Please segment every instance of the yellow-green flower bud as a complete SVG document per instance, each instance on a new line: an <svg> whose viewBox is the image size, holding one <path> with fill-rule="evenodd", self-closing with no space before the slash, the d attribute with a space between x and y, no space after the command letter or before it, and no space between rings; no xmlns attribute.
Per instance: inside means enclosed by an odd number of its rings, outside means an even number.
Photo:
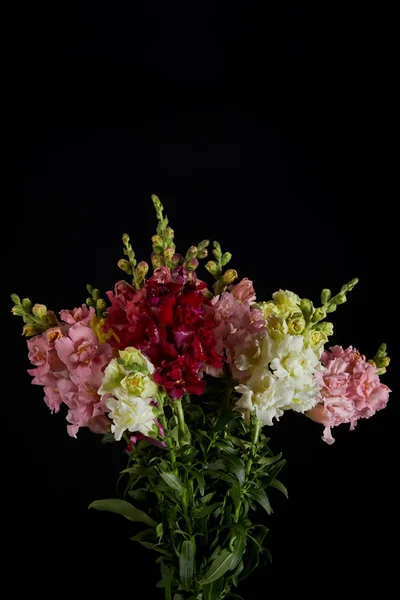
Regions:
<svg viewBox="0 0 400 600"><path fill-rule="evenodd" d="M321 303L324 304L325 304L330 300L331 296L331 290L327 289L323 289L321 293Z"/></svg>
<svg viewBox="0 0 400 600"><path fill-rule="evenodd" d="M300 301L300 308L306 320L308 320L310 317L313 311L313 303L308 299L305 298Z"/></svg>
<svg viewBox="0 0 400 600"><path fill-rule="evenodd" d="M178 265L182 262L183 259L181 255L177 253L176 253L172 256L171 261L171 262L174 267Z"/></svg>
<svg viewBox="0 0 400 600"><path fill-rule="evenodd" d="M30 312L32 308L32 303L30 299L26 298L25 297L22 301L22 306L25 311L26 312Z"/></svg>
<svg viewBox="0 0 400 600"><path fill-rule="evenodd" d="M233 283L238 277L238 274L236 270L232 269L228 269L222 276L222 280L225 285L229 285Z"/></svg>
<svg viewBox="0 0 400 600"><path fill-rule="evenodd" d="M210 274L215 278L217 279L219 276L220 270L216 262L212 261L209 261L205 266L205 267Z"/></svg>
<svg viewBox="0 0 400 600"><path fill-rule="evenodd" d="M171 239L174 239L174 231L171 227L167 227L166 230L166 236Z"/></svg>
<svg viewBox="0 0 400 600"><path fill-rule="evenodd" d="M313 314L312 319L313 322L317 322L323 320L325 317L326 319L326 310L322 308L316 308Z"/></svg>
<svg viewBox="0 0 400 600"><path fill-rule="evenodd" d="M35 304L32 309L32 314L33 312L34 316L41 320L45 318L47 314L47 308L45 305L39 304Z"/></svg>
<svg viewBox="0 0 400 600"><path fill-rule="evenodd" d="M31 337L41 332L41 330L37 325L31 324L25 324L23 328L23 335L27 337Z"/></svg>
<svg viewBox="0 0 400 600"><path fill-rule="evenodd" d="M138 275L143 278L145 277L148 272L149 268L149 266L146 261L141 261L137 266L136 270Z"/></svg>
<svg viewBox="0 0 400 600"><path fill-rule="evenodd" d="M339 305L345 303L347 299L345 293L339 293L334 299L334 303L337 305Z"/></svg>
<svg viewBox="0 0 400 600"><path fill-rule="evenodd" d="M101 299L97 299L96 304L96 310L99 312L103 312L106 308L106 304L105 300L100 298Z"/></svg>
<svg viewBox="0 0 400 600"><path fill-rule="evenodd" d="M158 246L163 247L163 242L162 238L158 235L157 234L151 237L152 241L152 242L154 246Z"/></svg>
<svg viewBox="0 0 400 600"><path fill-rule="evenodd" d="M232 254L228 252L226 252L222 255L221 262L221 266L226 266L224 265L228 264L232 257Z"/></svg>
<svg viewBox="0 0 400 600"><path fill-rule="evenodd" d="M196 257L198 249L196 246L192 246L188 249L187 254L187 258Z"/></svg>
<svg viewBox="0 0 400 600"><path fill-rule="evenodd" d="M14 306L13 306L11 311L14 316L22 316L26 313L25 312L23 308L22 305L16 305Z"/></svg>
<svg viewBox="0 0 400 600"><path fill-rule="evenodd" d="M332 336L333 334L334 328L332 323L330 322L325 321L316 325L315 328L316 330L323 331L326 335L327 336Z"/></svg>
<svg viewBox="0 0 400 600"><path fill-rule="evenodd" d="M175 252L174 248L170 247L164 250L164 257L167 261L171 261L172 258Z"/></svg>
<svg viewBox="0 0 400 600"><path fill-rule="evenodd" d="M198 258L202 259L206 258L208 254L208 250L206 249L202 249L198 251L197 256Z"/></svg>
<svg viewBox="0 0 400 600"><path fill-rule="evenodd" d="M197 258L193 258L186 262L185 263L186 268L190 271L194 271L198 266L199 264L199 260L198 262Z"/></svg>
<svg viewBox="0 0 400 600"><path fill-rule="evenodd" d="M153 254L151 258L153 267L156 268L157 268L163 265L163 259L160 255L154 254Z"/></svg>
<svg viewBox="0 0 400 600"><path fill-rule="evenodd" d="M124 233L122 237L122 241L124 245L127 245L129 243L130 239L129 235L126 233Z"/></svg>
<svg viewBox="0 0 400 600"><path fill-rule="evenodd" d="M129 274L132 274L132 271L130 263L126 260L124 259L120 259L118 262L118 267L125 272Z"/></svg>

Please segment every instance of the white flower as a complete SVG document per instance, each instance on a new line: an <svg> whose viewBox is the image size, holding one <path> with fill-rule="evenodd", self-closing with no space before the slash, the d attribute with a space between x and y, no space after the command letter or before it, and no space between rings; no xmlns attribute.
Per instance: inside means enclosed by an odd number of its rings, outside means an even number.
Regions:
<svg viewBox="0 0 400 600"><path fill-rule="evenodd" d="M294 336L286 334L280 343L276 343L269 335L263 339L259 360L247 382L236 387L236 391L243 394L236 405L237 409L246 414L254 412L264 425L272 425L274 417L278 420L283 414L284 410L290 409L300 412L304 412L315 406L318 401L319 387L314 376L315 372L322 368L316 355L311 348L304 348L304 340L302 336Z"/></svg>
<svg viewBox="0 0 400 600"><path fill-rule="evenodd" d="M149 435L154 424L154 419L156 416L156 410L151 404L152 399L149 398L145 399L138 397L127 398L123 401L111 398L106 401L106 405L110 410L109 416L112 420L111 430L114 434L116 440L120 440L125 430L132 432L140 432L144 435Z"/></svg>
<svg viewBox="0 0 400 600"><path fill-rule="evenodd" d="M152 403L158 391L158 386L151 377L154 368L150 361L135 348L127 348L119 353L119 358L111 360L105 371L102 384L98 391L99 394L109 396L105 403L110 410L109 416L112 420L111 430L114 434L116 439L120 440L125 430L132 432L138 431L145 435L149 435L154 425L154 420L158 413L157 409Z"/></svg>

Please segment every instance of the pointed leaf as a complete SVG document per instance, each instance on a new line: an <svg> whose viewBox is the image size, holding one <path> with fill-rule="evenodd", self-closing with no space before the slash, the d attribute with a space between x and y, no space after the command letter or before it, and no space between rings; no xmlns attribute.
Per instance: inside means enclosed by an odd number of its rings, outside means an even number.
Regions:
<svg viewBox="0 0 400 600"><path fill-rule="evenodd" d="M235 474L241 486L243 486L245 479L245 470L243 462L239 457L230 455L229 457L225 457L225 461L229 470Z"/></svg>
<svg viewBox="0 0 400 600"><path fill-rule="evenodd" d="M271 514L273 511L266 493L264 490L255 490L251 492L251 497L255 500L265 509L268 514Z"/></svg>
<svg viewBox="0 0 400 600"><path fill-rule="evenodd" d="M197 469L193 468L192 467L191 472L195 477L196 478L199 490L201 496L204 496L205 481L203 476Z"/></svg>
<svg viewBox="0 0 400 600"><path fill-rule="evenodd" d="M170 472L166 472L164 473L160 473L161 478L163 479L166 484L174 490L181 493L186 489L178 477L174 474Z"/></svg>
<svg viewBox="0 0 400 600"><path fill-rule="evenodd" d="M194 553L193 544L192 540L185 540L182 544L180 553L179 562L179 571L181 583L185 591L190 591L193 576L194 564Z"/></svg>
<svg viewBox="0 0 400 600"><path fill-rule="evenodd" d="M221 577L229 570L232 556L232 552L226 549L223 549L220 554L216 557L206 573L204 579L200 582L202 585L206 585L215 581Z"/></svg>
<svg viewBox="0 0 400 600"><path fill-rule="evenodd" d="M284 484L278 480L276 479L275 479L271 482L270 486L275 488L282 492L286 497L287 499L288 497L288 491Z"/></svg>
<svg viewBox="0 0 400 600"><path fill-rule="evenodd" d="M105 499L103 500L98 500L93 502L89 505L89 509L92 508L101 511L107 511L122 515L129 520L135 522L141 522L151 526L156 527L157 523L144 512L136 508L132 504L120 499Z"/></svg>
<svg viewBox="0 0 400 600"><path fill-rule="evenodd" d="M198 518L202 518L208 515L214 511L217 508L223 504L221 502L217 502L205 507L193 509L192 512L192 516L197 519Z"/></svg>
<svg viewBox="0 0 400 600"><path fill-rule="evenodd" d="M227 411L229 412L224 412L219 418L214 428L215 433L216 432L220 431L231 422L242 417L241 413L237 411Z"/></svg>

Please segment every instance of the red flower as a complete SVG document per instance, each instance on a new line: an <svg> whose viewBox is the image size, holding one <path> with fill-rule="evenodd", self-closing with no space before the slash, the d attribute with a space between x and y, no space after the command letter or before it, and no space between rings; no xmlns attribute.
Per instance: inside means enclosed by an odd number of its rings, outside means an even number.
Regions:
<svg viewBox="0 0 400 600"><path fill-rule="evenodd" d="M164 271L147 281L143 289L137 292L128 283L120 282L116 285L115 294L107 292L111 303L105 325L106 330L112 328L119 337L121 342L113 344L120 349L130 345L138 348L149 358L156 368L156 381L163 386L169 395L174 398L180 398L186 391L193 394L201 394L205 386L202 377L205 366L209 365L221 369L223 358L215 352L215 340L213 332L214 323L205 309L211 303L201 292L207 284L190 277L186 270L181 267L168 276Z"/></svg>

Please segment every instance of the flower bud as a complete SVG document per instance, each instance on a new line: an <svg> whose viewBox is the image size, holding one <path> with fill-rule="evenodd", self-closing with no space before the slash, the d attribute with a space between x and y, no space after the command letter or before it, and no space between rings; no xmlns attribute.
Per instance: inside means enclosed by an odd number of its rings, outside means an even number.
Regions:
<svg viewBox="0 0 400 600"><path fill-rule="evenodd" d="M32 309L32 313L35 314L33 315L39 319L43 319L46 317L47 313L47 308L45 305L39 304L35 304Z"/></svg>
<svg viewBox="0 0 400 600"><path fill-rule="evenodd" d="M12 300L14 304L20 304L21 302L19 296L16 294L11 294L11 300Z"/></svg>
<svg viewBox="0 0 400 600"><path fill-rule="evenodd" d="M11 311L14 316L22 316L26 313L21 305L16 305L12 307Z"/></svg>
<svg viewBox="0 0 400 600"><path fill-rule="evenodd" d="M25 312L30 312L32 308L32 303L30 299L26 298L25 297L22 301L22 306Z"/></svg>
<svg viewBox="0 0 400 600"><path fill-rule="evenodd" d="M209 261L205 266L205 267L210 274L215 278L217 279L219 277L220 271L218 266L216 262L212 261Z"/></svg>
<svg viewBox="0 0 400 600"><path fill-rule="evenodd" d="M173 257L175 252L174 248L170 247L169 247L164 250L164 257L167 261L171 261L172 257Z"/></svg>
<svg viewBox="0 0 400 600"><path fill-rule="evenodd" d="M322 308L316 308L313 314L312 319L313 322L317 322L323 320L325 317L326 319L326 310Z"/></svg>
<svg viewBox="0 0 400 600"><path fill-rule="evenodd" d="M337 308L337 305L332 303L328 305L326 309L326 312L329 313L335 312Z"/></svg>
<svg viewBox="0 0 400 600"><path fill-rule="evenodd" d="M329 300L331 297L331 290L327 289L323 289L321 293L321 302L322 304L326 304Z"/></svg>
<svg viewBox="0 0 400 600"><path fill-rule="evenodd" d="M305 327L305 321L303 316L301 315L296 315L298 316L293 316L287 319L288 332L292 335L297 335L301 334Z"/></svg>
<svg viewBox="0 0 400 600"><path fill-rule="evenodd" d="M171 239L174 239L174 231L171 227L167 227L166 230L166 236Z"/></svg>
<svg viewBox="0 0 400 600"><path fill-rule="evenodd" d="M345 293L339 293L334 299L334 303L338 305L345 303L347 299Z"/></svg>
<svg viewBox="0 0 400 600"><path fill-rule="evenodd" d="M39 328L35 325L27 324L23 326L23 335L27 337L31 337L35 335L40 332Z"/></svg>
<svg viewBox="0 0 400 600"><path fill-rule="evenodd" d="M151 237L152 241L152 242L154 246L163 246L163 242L162 238L158 235L157 234Z"/></svg>
<svg viewBox="0 0 400 600"><path fill-rule="evenodd" d="M326 321L322 323L319 323L316 327L317 330L321 331L327 335L325 336L332 336L333 334L334 328L332 323Z"/></svg>
<svg viewBox="0 0 400 600"><path fill-rule="evenodd" d="M152 264L153 268L157 268L163 265L164 262L162 257L161 256L154 253L152 253L152 258L151 256Z"/></svg>
<svg viewBox="0 0 400 600"><path fill-rule="evenodd" d="M210 243L210 240L206 240L208 239L201 241L198 246L199 250L202 250L208 247Z"/></svg>
<svg viewBox="0 0 400 600"><path fill-rule="evenodd" d="M300 304L300 308L306 320L309 319L313 311L313 303L308 299L305 298L301 300Z"/></svg>
<svg viewBox="0 0 400 600"><path fill-rule="evenodd" d="M226 252L222 255L221 260L221 266L226 266L224 265L228 264L232 257L232 254L228 252Z"/></svg>
<svg viewBox="0 0 400 600"><path fill-rule="evenodd" d="M178 265L183 261L183 257L179 254L176 253L172 256L171 261L171 262L174 267Z"/></svg>
<svg viewBox="0 0 400 600"><path fill-rule="evenodd" d="M124 259L120 259L118 262L118 267L125 272L129 274L132 274L132 271L130 263L126 260Z"/></svg>
<svg viewBox="0 0 400 600"><path fill-rule="evenodd" d="M106 309L106 304L105 300L100 298L96 302L96 310L101 313Z"/></svg>
<svg viewBox="0 0 400 600"><path fill-rule="evenodd" d="M229 285L233 283L238 277L238 274L236 270L232 269L228 269L222 276L222 280L225 285Z"/></svg>
<svg viewBox="0 0 400 600"><path fill-rule="evenodd" d="M86 302L87 306L92 307L94 306L94 302L92 298L91 297L87 297L89 298L86 298Z"/></svg>
<svg viewBox="0 0 400 600"><path fill-rule="evenodd" d="M141 261L137 266L136 271L138 275L142 278L144 278L148 272L149 268L149 266L146 261Z"/></svg>
<svg viewBox="0 0 400 600"><path fill-rule="evenodd" d="M207 249L200 249L199 251L198 249L197 256L198 258L203 259L207 257L208 253Z"/></svg>
<svg viewBox="0 0 400 600"><path fill-rule="evenodd" d="M93 290L93 286L89 284L88 285L87 283L86 288L89 294L92 294Z"/></svg>
<svg viewBox="0 0 400 600"><path fill-rule="evenodd" d="M127 245L129 243L130 239L129 235L126 233L124 233L122 237L122 241L124 245Z"/></svg>
<svg viewBox="0 0 400 600"><path fill-rule="evenodd" d="M196 259L198 258L191 258L191 259L185 262L185 267L186 267L188 271L193 271L198 267L199 263L200 262Z"/></svg>

